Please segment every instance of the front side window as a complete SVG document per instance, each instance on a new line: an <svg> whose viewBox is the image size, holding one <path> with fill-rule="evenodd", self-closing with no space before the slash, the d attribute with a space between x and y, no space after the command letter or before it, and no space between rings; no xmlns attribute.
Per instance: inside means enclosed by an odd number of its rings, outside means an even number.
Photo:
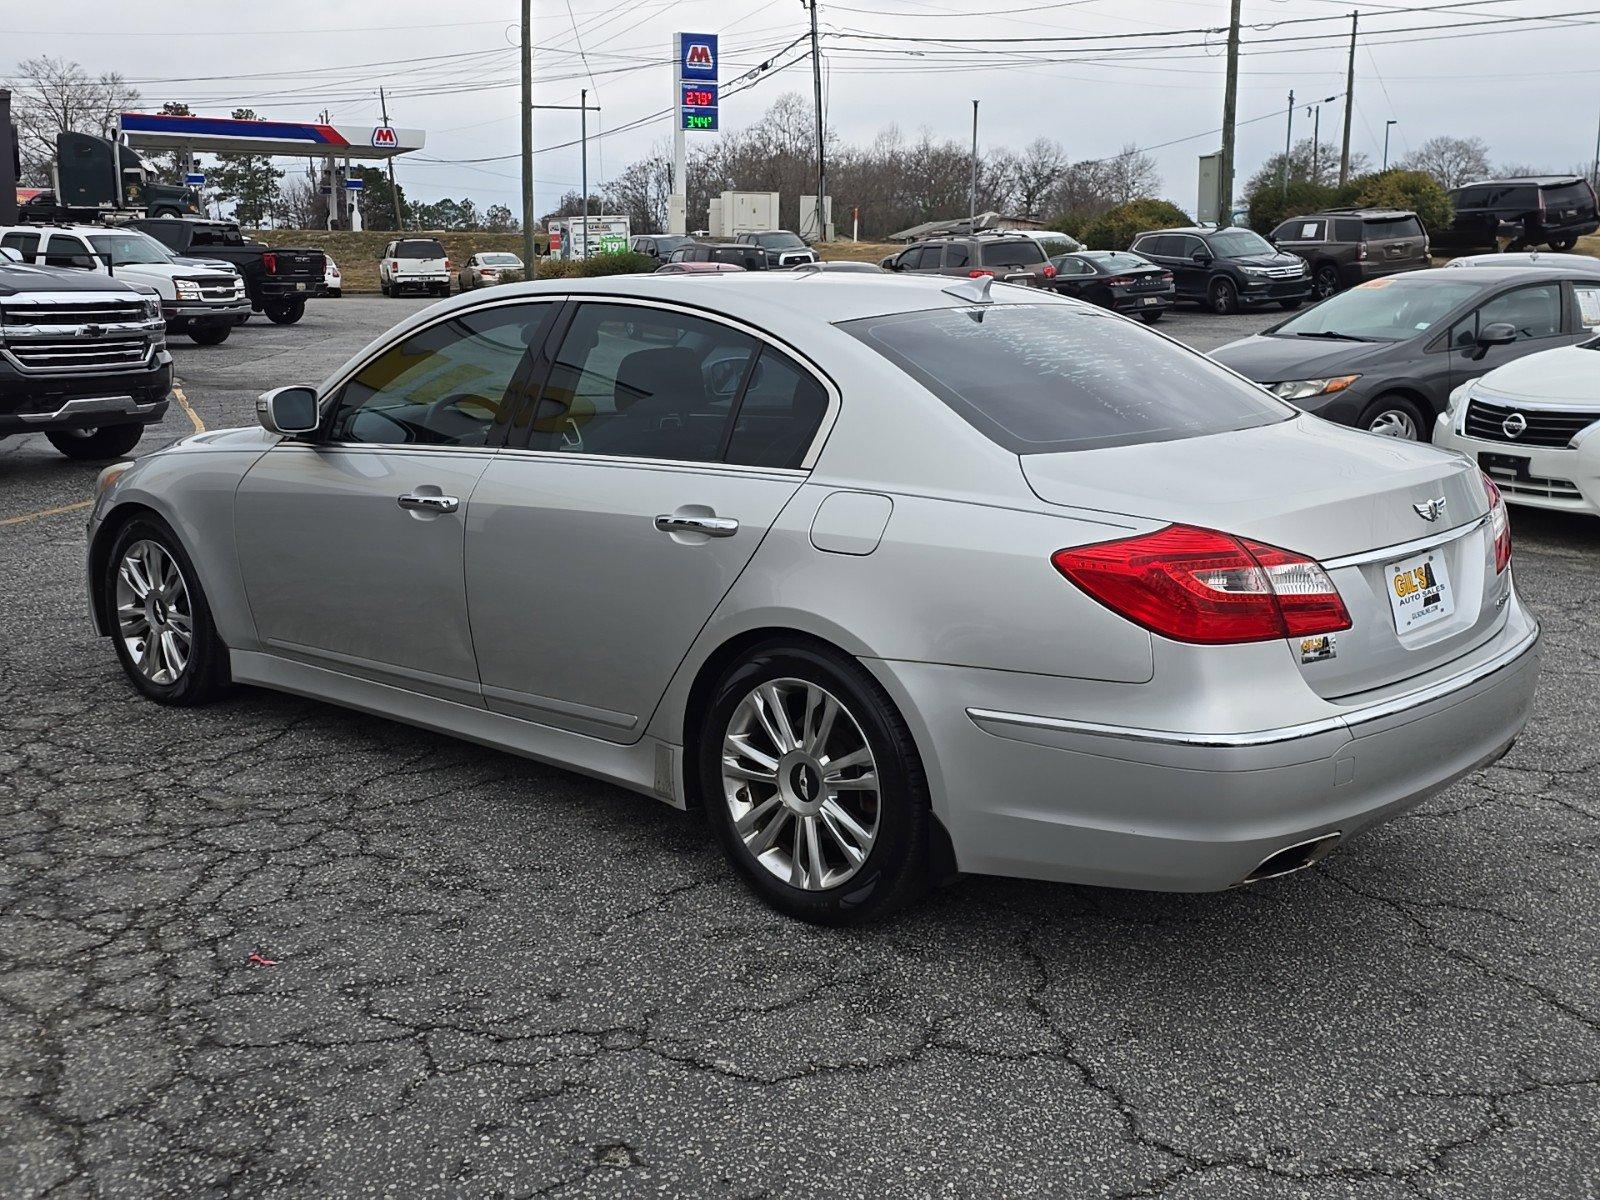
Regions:
<svg viewBox="0 0 1600 1200"><path fill-rule="evenodd" d="M1049 453L1174 440L1292 420L1295 410L1205 358L1111 315L1080 306L1061 304L993 304L946 308L853 320L839 326L901 368L986 436L1013 454Z"/></svg>
<svg viewBox="0 0 1600 1200"><path fill-rule="evenodd" d="M482 447L513 396L508 394L527 349L552 306L545 302L501 306L464 313L419 331L367 363L343 388L331 414L328 437L335 442L366 444Z"/></svg>
<svg viewBox="0 0 1600 1200"><path fill-rule="evenodd" d="M56 234L51 236L46 244L45 263L48 266L81 269L95 269L98 265L97 261L79 237Z"/></svg>
<svg viewBox="0 0 1600 1200"><path fill-rule="evenodd" d="M1482 330L1491 325L1500 323L1511 324L1516 331L1516 340L1521 341L1556 336L1562 332L1562 306L1561 287L1557 282L1514 289L1487 302L1452 328L1451 345L1458 348L1475 346Z"/></svg>
<svg viewBox="0 0 1600 1200"><path fill-rule="evenodd" d="M1373 280L1338 294L1266 332L1272 335L1335 340L1396 342L1408 340L1426 332L1481 292L1481 285L1472 283L1418 282L1402 278Z"/></svg>

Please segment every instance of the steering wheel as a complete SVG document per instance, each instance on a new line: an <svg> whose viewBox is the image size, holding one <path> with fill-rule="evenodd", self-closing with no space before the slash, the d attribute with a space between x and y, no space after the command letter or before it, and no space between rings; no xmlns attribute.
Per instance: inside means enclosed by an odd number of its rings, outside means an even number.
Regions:
<svg viewBox="0 0 1600 1200"><path fill-rule="evenodd" d="M437 400L428 406L422 422L425 427L441 434L446 431L441 426L441 417L470 423L475 428L493 424L498 416L498 407L495 403L480 395L469 393L455 393Z"/></svg>

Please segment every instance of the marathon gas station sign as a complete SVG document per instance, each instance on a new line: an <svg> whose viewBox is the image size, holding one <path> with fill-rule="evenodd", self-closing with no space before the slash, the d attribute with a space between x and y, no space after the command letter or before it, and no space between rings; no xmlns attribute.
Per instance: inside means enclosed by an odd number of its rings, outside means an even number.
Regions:
<svg viewBox="0 0 1600 1200"><path fill-rule="evenodd" d="M680 130L709 132L718 130L719 103L718 88L719 55L718 38L715 34L678 33L677 38L677 56L678 74L676 94Z"/></svg>
<svg viewBox="0 0 1600 1200"><path fill-rule="evenodd" d="M348 159L383 159L423 148L426 132L383 125L352 126L307 122L231 119L167 114L121 113L120 126L129 144L137 149L170 149L191 148L194 152L239 153L298 156L314 155Z"/></svg>

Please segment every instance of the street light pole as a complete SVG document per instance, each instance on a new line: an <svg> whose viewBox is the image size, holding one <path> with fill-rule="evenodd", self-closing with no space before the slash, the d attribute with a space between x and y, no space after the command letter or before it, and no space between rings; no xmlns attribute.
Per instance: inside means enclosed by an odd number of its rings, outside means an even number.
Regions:
<svg viewBox="0 0 1600 1200"><path fill-rule="evenodd" d="M824 116L818 23L818 0L810 0L810 35L812 56L818 163L817 186L817 242L827 241L825 143L825 120Z"/></svg>
<svg viewBox="0 0 1600 1200"><path fill-rule="evenodd" d="M1236 138L1235 134L1241 11L1241 0L1231 0L1231 10L1227 52L1221 154L1218 184L1220 207L1219 220L1232 211Z"/></svg>
<svg viewBox="0 0 1600 1200"><path fill-rule="evenodd" d="M521 0L521 166L523 261L530 278L536 264L534 229L534 194L532 109L532 69L531 0Z"/></svg>
<svg viewBox="0 0 1600 1200"><path fill-rule="evenodd" d="M1283 197L1287 198L1290 174L1290 160L1292 144L1292 128L1294 105L1294 93L1292 89L1288 94L1288 101L1285 148L1283 161L1282 180Z"/></svg>
<svg viewBox="0 0 1600 1200"><path fill-rule="evenodd" d="M969 195L969 233L975 232L977 184L978 172L978 129L979 101L975 98L972 102L973 108L973 121L970 186Z"/></svg>

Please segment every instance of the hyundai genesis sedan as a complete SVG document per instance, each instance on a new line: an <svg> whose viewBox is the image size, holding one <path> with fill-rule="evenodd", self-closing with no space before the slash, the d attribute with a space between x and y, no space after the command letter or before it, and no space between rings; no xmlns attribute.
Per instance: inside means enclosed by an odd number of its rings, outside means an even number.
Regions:
<svg viewBox="0 0 1600 1200"><path fill-rule="evenodd" d="M1508 750L1526 721L1538 667L1538 629L1513 586L1507 513L1493 484L1462 457L1325 423L1136 321L1044 291L983 280L758 271L720 280L643 276L514 284L445 301L409 317L316 386L283 385L259 399L257 428L205 432L101 476L89 527L87 575L93 618L137 690L161 704L198 705L235 683L268 687L372 712L585 773L703 815L740 876L781 912L827 924L882 915L958 871L1149 889L1216 890L1297 870Z"/></svg>

